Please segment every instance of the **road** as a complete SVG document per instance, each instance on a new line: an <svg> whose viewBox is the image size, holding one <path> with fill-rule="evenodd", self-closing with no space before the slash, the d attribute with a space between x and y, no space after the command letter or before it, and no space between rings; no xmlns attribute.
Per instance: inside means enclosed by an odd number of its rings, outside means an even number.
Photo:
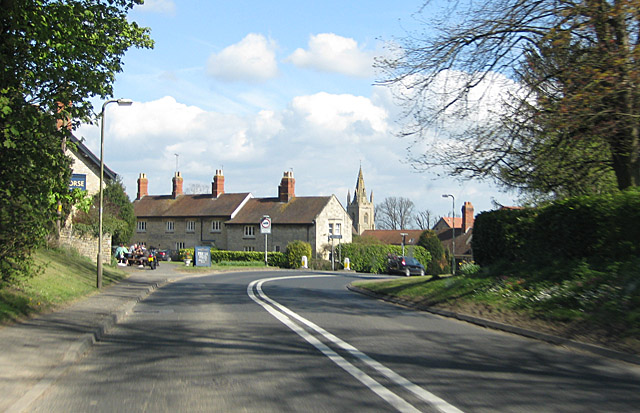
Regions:
<svg viewBox="0 0 640 413"><path fill-rule="evenodd" d="M226 412L251 411L276 412L288 411L321 412L369 411L436 412L625 412L640 411L640 368L634 366L412 310L351 293L344 286L356 279L357 275L327 275L288 271L270 271L214 274L183 279L161 288L134 308L133 314L115 328L79 362L73 366L29 409L35 412L106 411L203 411Z"/></svg>

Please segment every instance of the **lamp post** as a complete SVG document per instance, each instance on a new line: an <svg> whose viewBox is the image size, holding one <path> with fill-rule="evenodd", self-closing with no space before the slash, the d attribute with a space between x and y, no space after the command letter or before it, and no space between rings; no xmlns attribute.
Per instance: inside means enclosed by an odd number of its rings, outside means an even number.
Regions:
<svg viewBox="0 0 640 413"><path fill-rule="evenodd" d="M452 275L455 275L456 266L455 265L455 199L454 195L450 194L443 194L442 197L444 198L451 197L452 201Z"/></svg>
<svg viewBox="0 0 640 413"><path fill-rule="evenodd" d="M400 233L400 234L402 237L402 255L404 258L405 254L405 237L409 234L407 233Z"/></svg>
<svg viewBox="0 0 640 413"><path fill-rule="evenodd" d="M103 185L104 163L104 135L105 113L105 107L111 103L118 103L119 106L129 106L134 102L129 99L112 99L103 103L101 113L101 136L100 159L100 169L99 192L99 233L98 242L97 265L97 283L96 285L99 290L102 286L102 253L103 221Z"/></svg>

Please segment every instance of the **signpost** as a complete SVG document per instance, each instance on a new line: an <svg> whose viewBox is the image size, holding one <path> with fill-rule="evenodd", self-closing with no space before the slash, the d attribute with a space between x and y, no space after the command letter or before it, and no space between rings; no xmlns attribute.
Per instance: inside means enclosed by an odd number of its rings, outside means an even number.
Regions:
<svg viewBox="0 0 640 413"><path fill-rule="evenodd" d="M271 232L271 218L267 215L265 215L260 222L260 227L261 233L265 235L265 265L268 265L268 256L267 258L268 245L267 240L268 242L268 236Z"/></svg>

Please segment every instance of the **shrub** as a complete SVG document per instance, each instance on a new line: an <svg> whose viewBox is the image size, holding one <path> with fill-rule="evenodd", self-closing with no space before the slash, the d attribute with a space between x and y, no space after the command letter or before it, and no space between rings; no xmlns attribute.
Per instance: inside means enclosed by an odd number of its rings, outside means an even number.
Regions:
<svg viewBox="0 0 640 413"><path fill-rule="evenodd" d="M426 230L421 233L417 244L429 252L431 256L431 260L426 267L425 265L426 273L432 275L437 275L450 272L450 266L443 246L435 231L431 230Z"/></svg>
<svg viewBox="0 0 640 413"><path fill-rule="evenodd" d="M312 250L310 244L306 242L297 240L289 243L286 248L285 257L286 255L286 265L290 268L300 268L303 255L306 256L308 260L311 258Z"/></svg>
<svg viewBox="0 0 640 413"><path fill-rule="evenodd" d="M375 273L382 273L386 272L388 255L402 255L402 247L391 245L357 244L350 244L342 244L342 256L350 259L352 270L360 272ZM415 258L426 268L431 260L431 254L420 246L405 247L405 254Z"/></svg>
<svg viewBox="0 0 640 413"><path fill-rule="evenodd" d="M468 276L472 276L478 274L480 271L481 267L474 262L472 262L465 261L460 264L459 268L459 272L461 275Z"/></svg>

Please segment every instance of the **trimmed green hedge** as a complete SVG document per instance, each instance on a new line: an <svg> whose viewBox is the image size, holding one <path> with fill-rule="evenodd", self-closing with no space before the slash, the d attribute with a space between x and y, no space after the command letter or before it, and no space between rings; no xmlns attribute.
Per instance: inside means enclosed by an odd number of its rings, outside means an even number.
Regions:
<svg viewBox="0 0 640 413"><path fill-rule="evenodd" d="M351 269L359 272L376 273L385 273L387 268L387 260L388 254L395 255L402 255L402 246L386 245L356 244L351 243L349 244L341 244L343 259L347 257L350 259ZM420 246L405 247L405 254L415 258L426 268L431 260L430 253Z"/></svg>
<svg viewBox="0 0 640 413"><path fill-rule="evenodd" d="M298 241L293 241L287 244L285 254L285 258L288 268L300 268L302 265L302 257L305 256L310 259L312 255L312 249L310 244L304 241L296 240Z"/></svg>
<svg viewBox="0 0 640 413"><path fill-rule="evenodd" d="M624 261L640 257L640 192L636 189L610 195L597 195L577 197L555 202L551 205L539 209L501 210L481 213L475 220L473 238L474 259L478 264L485 266L500 262L521 263L532 264L539 267L565 261L586 260L593 264L599 264L611 261Z"/></svg>
<svg viewBox="0 0 640 413"><path fill-rule="evenodd" d="M211 253L211 259L212 263L222 262L225 261L246 262L253 261L264 262L264 252L252 251L248 252L240 251L234 251L212 250ZM286 259L284 254L280 252L268 252L267 257L268 265L275 267L286 267ZM179 254L180 260L184 260L188 256L193 259L194 252L194 248L188 249L180 249Z"/></svg>

